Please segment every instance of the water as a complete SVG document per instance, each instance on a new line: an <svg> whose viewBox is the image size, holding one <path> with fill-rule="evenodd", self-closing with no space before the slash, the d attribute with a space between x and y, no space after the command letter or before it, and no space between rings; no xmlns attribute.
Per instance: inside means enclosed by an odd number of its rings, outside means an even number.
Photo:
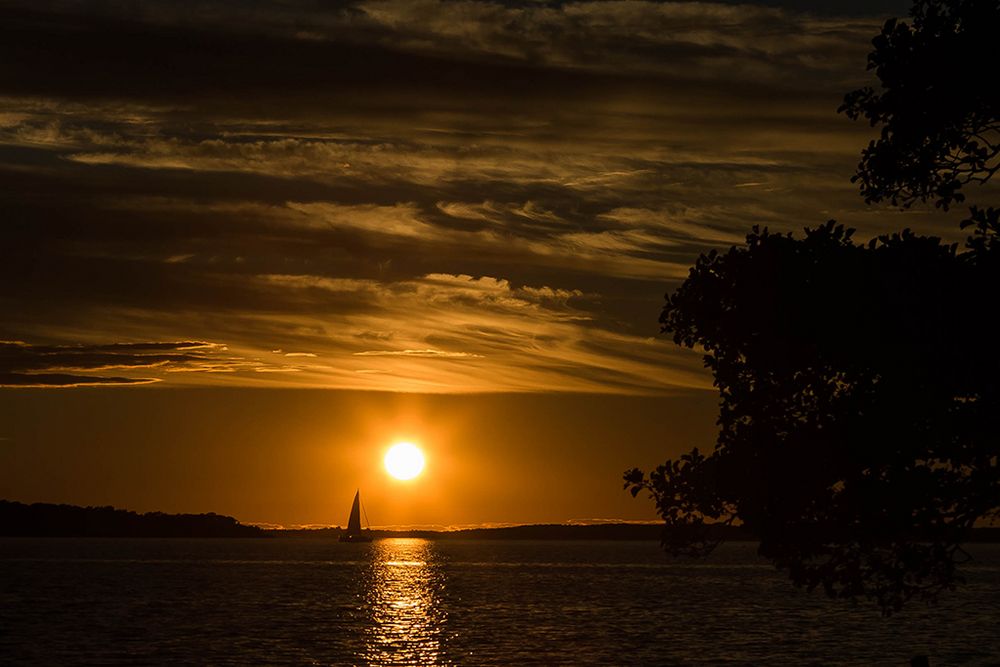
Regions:
<svg viewBox="0 0 1000 667"><path fill-rule="evenodd" d="M933 664L1000 665L1000 545L976 545L976 561L965 569L969 583L932 609L918 604L887 620L872 609L801 592L755 557L752 544L728 544L708 562L670 562L652 542L558 542L381 540L368 545L297 539L221 540L1 539L0 544L0 663L7 665L258 664L335 665L808 665L907 664L913 654L929 654Z"/></svg>

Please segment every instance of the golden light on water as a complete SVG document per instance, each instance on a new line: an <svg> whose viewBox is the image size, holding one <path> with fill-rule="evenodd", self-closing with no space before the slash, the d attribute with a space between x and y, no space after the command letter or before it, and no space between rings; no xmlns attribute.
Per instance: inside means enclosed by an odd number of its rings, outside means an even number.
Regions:
<svg viewBox="0 0 1000 667"><path fill-rule="evenodd" d="M420 449L410 442L400 442L390 448L384 459L385 468L390 475L399 480L407 480L412 479L421 473L425 465L425 459Z"/></svg>
<svg viewBox="0 0 1000 667"><path fill-rule="evenodd" d="M391 538L377 541L373 546L373 559L366 599L371 621L367 628L365 659L370 664L401 665L436 665L441 661L441 635L446 619L441 600L444 584L432 543L426 540L411 538Z"/></svg>

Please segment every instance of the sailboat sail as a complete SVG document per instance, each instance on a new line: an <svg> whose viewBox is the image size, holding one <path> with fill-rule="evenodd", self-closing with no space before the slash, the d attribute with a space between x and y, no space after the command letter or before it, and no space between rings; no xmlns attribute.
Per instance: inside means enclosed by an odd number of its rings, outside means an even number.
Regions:
<svg viewBox="0 0 1000 667"><path fill-rule="evenodd" d="M363 531L361 527L361 517L360 494L359 489L355 495L352 505L346 530L341 534L339 540L342 542L371 542L373 539L369 531Z"/></svg>
<svg viewBox="0 0 1000 667"><path fill-rule="evenodd" d="M347 532L352 535L356 534L360 534L361 530L360 509L359 489L355 495L350 514L347 526Z"/></svg>

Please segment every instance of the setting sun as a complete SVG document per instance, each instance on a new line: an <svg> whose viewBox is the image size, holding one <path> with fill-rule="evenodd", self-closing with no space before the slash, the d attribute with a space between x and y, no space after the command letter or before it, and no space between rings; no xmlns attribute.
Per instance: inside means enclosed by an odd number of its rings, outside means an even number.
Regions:
<svg viewBox="0 0 1000 667"><path fill-rule="evenodd" d="M398 480L409 480L420 474L424 467L425 461L423 454L414 444L407 442L402 442L391 447L384 458L384 465L389 474Z"/></svg>

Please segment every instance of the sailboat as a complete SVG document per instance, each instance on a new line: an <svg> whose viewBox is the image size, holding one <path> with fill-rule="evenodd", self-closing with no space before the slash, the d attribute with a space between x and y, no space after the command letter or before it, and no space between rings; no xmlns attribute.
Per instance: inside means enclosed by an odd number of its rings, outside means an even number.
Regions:
<svg viewBox="0 0 1000 667"><path fill-rule="evenodd" d="M374 539L370 534L370 529L366 531L362 531L361 524L360 493L358 489L355 495L351 509L347 527L345 532L341 533L339 540L342 542L370 542Z"/></svg>

